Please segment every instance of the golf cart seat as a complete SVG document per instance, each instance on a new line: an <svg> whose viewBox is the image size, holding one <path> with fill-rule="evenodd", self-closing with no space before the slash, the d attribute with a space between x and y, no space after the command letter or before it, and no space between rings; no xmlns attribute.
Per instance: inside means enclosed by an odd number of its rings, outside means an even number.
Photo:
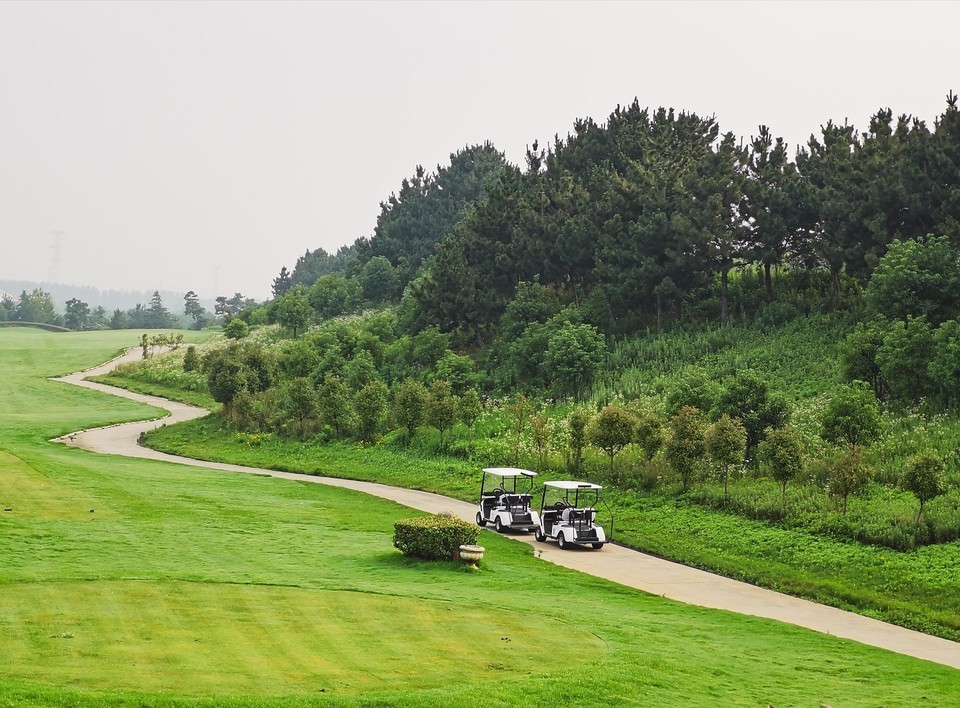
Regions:
<svg viewBox="0 0 960 708"><path fill-rule="evenodd" d="M562 510L561 516L561 520L565 523L570 523L573 519L575 510L571 507L567 507Z"/></svg>

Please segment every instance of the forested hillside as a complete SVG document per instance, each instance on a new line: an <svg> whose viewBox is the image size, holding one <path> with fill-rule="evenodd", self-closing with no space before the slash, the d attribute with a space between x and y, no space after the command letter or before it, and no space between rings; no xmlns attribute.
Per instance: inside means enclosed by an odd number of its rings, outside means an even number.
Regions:
<svg viewBox="0 0 960 708"><path fill-rule="evenodd" d="M619 108L604 122L578 121L571 135L544 148L533 143L523 169L507 164L491 145L463 149L431 175L421 169L382 205L376 232L333 255L314 250L275 279L273 301L247 307L226 324L226 340L121 371L114 382L222 404L218 417L154 436L155 443L170 451L386 481L472 498L477 465L526 465L551 478L585 478L606 484L620 514L620 540L666 556L863 611L948 637L960 637L960 605L942 609L937 598L960 597L957 581L936 571L958 563L960 532L960 293L960 119L954 94L934 126L879 110L866 131L830 122L794 154L765 127L748 141L721 132L717 120L663 109Z"/></svg>

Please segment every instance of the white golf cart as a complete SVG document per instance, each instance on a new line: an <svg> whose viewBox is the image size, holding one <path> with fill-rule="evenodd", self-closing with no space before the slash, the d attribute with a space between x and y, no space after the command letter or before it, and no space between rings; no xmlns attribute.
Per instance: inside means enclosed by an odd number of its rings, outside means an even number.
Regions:
<svg viewBox="0 0 960 708"><path fill-rule="evenodd" d="M492 524L498 533L508 530L536 531L540 526L540 519L536 512L531 509L536 472L513 468L484 468L480 494L480 500L476 517L477 524L481 526Z"/></svg>
<svg viewBox="0 0 960 708"><path fill-rule="evenodd" d="M602 503L610 515L610 534L612 538L613 519L612 514L600 495L601 485L576 481L548 481L544 483L540 509L541 526L536 532L536 540L541 542L550 539L555 539L561 549L567 549L571 544L582 545L590 545L595 549L601 549L608 539L602 526L596 523L597 505Z"/></svg>

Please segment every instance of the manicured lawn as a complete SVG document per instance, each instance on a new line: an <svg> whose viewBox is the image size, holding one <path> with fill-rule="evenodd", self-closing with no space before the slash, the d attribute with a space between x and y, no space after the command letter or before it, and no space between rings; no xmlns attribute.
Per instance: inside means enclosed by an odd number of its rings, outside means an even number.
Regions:
<svg viewBox="0 0 960 708"><path fill-rule="evenodd" d="M44 379L100 362L126 344L119 332L75 335L0 330L0 451L0 503L13 511L0 514L0 705L545 705L844 705L952 705L960 701L958 671L773 622L681 605L535 560L530 548L484 530L480 541L489 551L479 571L453 564L411 562L391 547L392 523L412 511L348 490L87 453L44 442L68 430L151 415L149 408Z"/></svg>

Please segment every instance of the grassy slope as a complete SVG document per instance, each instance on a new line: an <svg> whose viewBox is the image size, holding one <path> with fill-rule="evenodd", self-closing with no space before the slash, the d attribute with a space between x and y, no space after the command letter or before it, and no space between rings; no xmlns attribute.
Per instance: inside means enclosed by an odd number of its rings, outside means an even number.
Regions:
<svg viewBox="0 0 960 708"><path fill-rule="evenodd" d="M930 546L906 553L854 543L803 530L789 529L680 501L668 490L654 495L628 491L614 496L619 540L637 548L734 577L856 611L923 631L960 641L960 576L947 570L960 564L960 542ZM623 377L645 382L646 391L670 384L667 378L685 362L693 362L716 375L749 366L767 374L772 386L796 402L811 401L838 384L840 379L834 348L846 330L845 323L829 318L809 318L769 332L723 330L650 340L619 348L616 356L635 365ZM429 490L472 501L476 493L476 467L460 460L417 454L386 446L359 450L351 444L303 445L262 436L237 436L212 418L158 431L150 437L152 447L193 457L370 480ZM795 423L807 439L816 444L816 417L804 408ZM920 444L896 435L887 445ZM955 440L950 429L928 439ZM892 464L893 456L885 453L879 464Z"/></svg>
<svg viewBox="0 0 960 708"><path fill-rule="evenodd" d="M105 360L121 343L115 335L60 335L0 331L1 393L6 404L0 418L0 486L14 511L0 515L0 657L0 703L92 705L357 704L475 705L481 695L489 705L539 705L547 698L589 705L764 704L915 705L921 692L934 705L960 700L956 671L776 623L680 605L536 561L528 548L484 531L488 557L479 573L448 564L423 564L406 560L391 548L392 521L410 513L399 506L343 490L91 454L42 442L64 430L150 414L145 407L42 380L46 376Z"/></svg>

